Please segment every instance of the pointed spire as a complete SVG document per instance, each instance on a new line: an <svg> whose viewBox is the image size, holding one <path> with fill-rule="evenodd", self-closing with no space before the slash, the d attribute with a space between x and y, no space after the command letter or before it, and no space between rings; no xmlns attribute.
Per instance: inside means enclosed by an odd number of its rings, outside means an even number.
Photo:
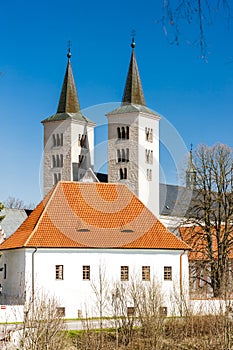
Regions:
<svg viewBox="0 0 233 350"><path fill-rule="evenodd" d="M70 48L69 46L67 55L68 59L67 66L64 78L62 89L58 106L57 113L76 113L80 111L80 106L77 92L74 79L70 60L71 56Z"/></svg>
<svg viewBox="0 0 233 350"><path fill-rule="evenodd" d="M196 177L197 173L193 162L193 146L191 143L191 146L189 160L188 168L186 172L186 187L189 189L194 189L196 184Z"/></svg>
<svg viewBox="0 0 233 350"><path fill-rule="evenodd" d="M132 51L131 58L129 67L125 86L124 93L122 100L122 104L136 104L145 106L146 105L143 91L136 59L136 55L135 54L134 49L136 45L133 36L131 45Z"/></svg>

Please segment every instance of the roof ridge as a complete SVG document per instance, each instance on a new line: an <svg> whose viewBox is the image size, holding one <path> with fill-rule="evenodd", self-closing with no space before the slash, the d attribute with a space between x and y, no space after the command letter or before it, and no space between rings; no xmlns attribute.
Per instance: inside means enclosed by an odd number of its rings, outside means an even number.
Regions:
<svg viewBox="0 0 233 350"><path fill-rule="evenodd" d="M39 204L45 201L47 196L49 197L40 215L38 220L37 220L36 224L33 229L31 233L25 242L23 246L25 247L33 236L39 225L43 217L43 215L51 201L54 196L54 195L57 191L57 189L60 185L60 182L58 182L56 186L51 189L51 190L45 198Z"/></svg>

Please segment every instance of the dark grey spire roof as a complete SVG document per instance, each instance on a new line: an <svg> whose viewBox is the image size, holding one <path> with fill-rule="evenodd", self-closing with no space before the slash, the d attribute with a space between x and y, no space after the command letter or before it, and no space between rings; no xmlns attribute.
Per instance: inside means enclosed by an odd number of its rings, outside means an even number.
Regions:
<svg viewBox="0 0 233 350"><path fill-rule="evenodd" d="M71 56L70 51L67 55L68 59L66 70L62 87L62 89L58 106L57 113L76 113L80 111L80 106L77 92L73 74L70 59Z"/></svg>
<svg viewBox="0 0 233 350"><path fill-rule="evenodd" d="M122 100L122 104L129 103L129 104L133 104L145 106L146 105L140 77L136 59L136 56L134 51L135 45L134 38L131 45L132 49L131 57L126 82L124 92Z"/></svg>

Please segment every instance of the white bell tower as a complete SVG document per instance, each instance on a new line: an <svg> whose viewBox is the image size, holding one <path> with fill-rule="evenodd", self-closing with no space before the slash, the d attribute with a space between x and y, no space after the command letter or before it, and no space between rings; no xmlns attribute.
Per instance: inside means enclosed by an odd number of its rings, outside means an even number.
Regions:
<svg viewBox="0 0 233 350"><path fill-rule="evenodd" d="M95 123L82 115L70 61L71 55L70 48L67 55L68 61L57 111L57 113L42 121L44 128L44 189L45 196L55 184L60 180L71 181L80 181L84 176L87 170L94 170L94 131Z"/></svg>
<svg viewBox="0 0 233 350"><path fill-rule="evenodd" d="M157 217L159 217L159 124L160 116L146 106L135 54L135 44L134 37L131 44L132 52L122 102L121 107L107 114L108 120L108 182L124 182L153 213Z"/></svg>

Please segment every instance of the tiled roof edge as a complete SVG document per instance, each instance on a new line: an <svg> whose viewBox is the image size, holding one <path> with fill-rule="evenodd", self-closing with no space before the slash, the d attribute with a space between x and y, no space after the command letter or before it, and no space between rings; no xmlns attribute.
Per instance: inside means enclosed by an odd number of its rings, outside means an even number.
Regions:
<svg viewBox="0 0 233 350"><path fill-rule="evenodd" d="M36 224L31 233L27 239L24 244L24 247L27 247L27 244L33 236L39 225L42 219L43 215L51 201L54 196L54 193L58 190L56 189L60 186L60 182L58 182L58 184L54 187L51 190L48 194L39 204L44 201L45 201L47 196L49 197L44 207L43 208L38 220L37 220Z"/></svg>

